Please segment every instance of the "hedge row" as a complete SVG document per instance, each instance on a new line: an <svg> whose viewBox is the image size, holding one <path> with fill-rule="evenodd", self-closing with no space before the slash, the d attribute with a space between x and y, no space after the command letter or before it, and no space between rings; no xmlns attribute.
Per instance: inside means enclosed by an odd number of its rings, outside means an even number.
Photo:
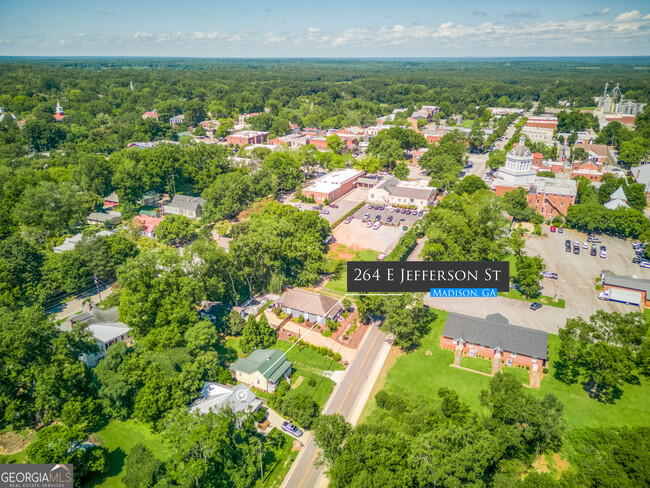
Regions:
<svg viewBox="0 0 650 488"><path fill-rule="evenodd" d="M412 226L411 229L404 234L394 249L390 252L386 258L387 261L403 261L412 253L417 244L417 238L415 226Z"/></svg>
<svg viewBox="0 0 650 488"><path fill-rule="evenodd" d="M349 216L353 214L365 205L365 201L360 203L344 215L331 224L331 228L333 229L343 221Z"/></svg>
<svg viewBox="0 0 650 488"><path fill-rule="evenodd" d="M322 355L330 358L336 361L341 361L341 353L335 353L330 349L324 346L317 346L303 341L302 344ZM296 342L299 338L292 336L288 339L292 342Z"/></svg>

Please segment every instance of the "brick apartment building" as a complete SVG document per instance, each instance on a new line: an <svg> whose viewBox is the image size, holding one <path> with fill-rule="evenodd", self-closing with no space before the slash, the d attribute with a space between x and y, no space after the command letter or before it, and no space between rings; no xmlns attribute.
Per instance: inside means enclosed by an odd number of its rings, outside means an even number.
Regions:
<svg viewBox="0 0 650 488"><path fill-rule="evenodd" d="M603 172L603 165L602 163L590 160L586 160L584 161L575 161L572 166L571 174L571 178L579 177L583 177L588 179L594 182L599 182L602 180Z"/></svg>
<svg viewBox="0 0 650 488"><path fill-rule="evenodd" d="M253 144L261 144L265 142L269 132L248 130L246 131L242 131L231 134L226 137L226 142L230 144L242 146Z"/></svg>
<svg viewBox="0 0 650 488"><path fill-rule="evenodd" d="M499 314L490 315L483 319L449 312L440 340L440 348L455 351L459 362L461 356L483 356L493 361L493 372L497 372L502 366L527 366L536 371L546 366L548 355L548 333L540 331L510 324L507 318Z"/></svg>

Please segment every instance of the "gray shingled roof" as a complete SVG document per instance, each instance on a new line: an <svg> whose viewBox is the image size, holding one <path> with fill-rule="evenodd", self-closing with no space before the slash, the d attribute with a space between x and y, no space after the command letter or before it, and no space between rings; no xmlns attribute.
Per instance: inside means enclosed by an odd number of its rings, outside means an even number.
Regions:
<svg viewBox="0 0 650 488"><path fill-rule="evenodd" d="M631 289L631 290L644 291L650 296L650 280L634 278L607 273L603 277L603 284L606 285L619 287Z"/></svg>
<svg viewBox="0 0 650 488"><path fill-rule="evenodd" d="M319 316L324 316L327 312L327 318L333 318L344 308L336 299L328 296L297 288L292 288L279 298L276 303L293 310L307 313Z"/></svg>
<svg viewBox="0 0 650 488"><path fill-rule="evenodd" d="M400 197L423 199L428 199L435 190L433 188L423 187L399 186L403 182L396 177L392 176L382 182L377 188L385 189L389 195Z"/></svg>
<svg viewBox="0 0 650 488"><path fill-rule="evenodd" d="M499 314L491 315L484 319L453 313L448 313L443 332L443 336L455 340L462 339L466 342L491 348L500 348L504 351L513 352L541 359L547 359L548 339L548 333L513 325L509 323L507 319Z"/></svg>
<svg viewBox="0 0 650 488"><path fill-rule="evenodd" d="M169 207L177 208L188 211L196 212L199 205L204 206L204 200L200 197L196 197L177 194L173 198L172 202L169 205Z"/></svg>

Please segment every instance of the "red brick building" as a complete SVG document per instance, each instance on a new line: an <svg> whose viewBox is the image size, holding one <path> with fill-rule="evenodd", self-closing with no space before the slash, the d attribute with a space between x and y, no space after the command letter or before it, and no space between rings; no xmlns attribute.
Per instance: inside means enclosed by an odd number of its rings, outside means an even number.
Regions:
<svg viewBox="0 0 650 488"><path fill-rule="evenodd" d="M641 304L643 308L650 307L650 280L644 279L633 278L629 276L621 276L608 273L603 273L602 275L603 290L616 289L627 291L633 291L641 294Z"/></svg>
<svg viewBox="0 0 650 488"><path fill-rule="evenodd" d="M269 132L257 131L241 131L228 135L226 138L226 142L230 144L242 146L253 144L261 144L265 142Z"/></svg>
<svg viewBox="0 0 650 488"><path fill-rule="evenodd" d="M532 372L538 371L545 366L548 358L548 333L510 324L507 318L499 314L490 315L483 319L449 312L440 340L441 348L456 351L456 363L458 364L462 356L476 357L481 356L493 361L493 374L505 366L528 366Z"/></svg>
<svg viewBox="0 0 650 488"><path fill-rule="evenodd" d="M600 182L602 178L603 174L603 164L601 163L590 160L584 161L577 161L573 163L571 174L571 178L579 177L583 177L588 179L594 182Z"/></svg>
<svg viewBox="0 0 650 488"><path fill-rule="evenodd" d="M528 118L525 124L526 126L531 127L543 128L556 130L558 124L557 117L551 116L545 116L543 117L532 117Z"/></svg>
<svg viewBox="0 0 650 488"><path fill-rule="evenodd" d="M566 216L568 207L575 203L577 192L577 181L564 179L537 177L534 184L529 185L527 198L529 206L533 207L539 213L546 218L552 218L560 214Z"/></svg>
<svg viewBox="0 0 650 488"><path fill-rule="evenodd" d="M308 186L302 190L302 194L309 198L313 198L318 203L322 203L326 200L333 202L355 188L355 184L357 180L364 175L364 171L352 169L345 169L329 173L315 180Z"/></svg>

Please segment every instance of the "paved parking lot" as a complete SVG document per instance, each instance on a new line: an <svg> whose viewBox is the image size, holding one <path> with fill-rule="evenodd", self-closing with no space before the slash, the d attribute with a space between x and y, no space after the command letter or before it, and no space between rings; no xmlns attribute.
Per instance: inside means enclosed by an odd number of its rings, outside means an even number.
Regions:
<svg viewBox="0 0 650 488"><path fill-rule="evenodd" d="M353 208L365 199L367 190L363 188L356 188L335 202L331 202L340 208L334 208L327 206L323 206L323 209L329 211L329 214L319 214L331 224L347 213ZM292 203L290 204L302 210L313 210L316 206L316 204L306 203Z"/></svg>
<svg viewBox="0 0 650 488"><path fill-rule="evenodd" d="M366 249L371 249L380 252L384 252L388 254L397 244L400 238L405 232L401 230L401 226L382 225L379 229L375 230L371 228L366 228L366 222L362 222L363 212L360 219L355 217L349 224L342 223L333 230L334 242L339 243L345 246L359 250Z"/></svg>
<svg viewBox="0 0 650 488"><path fill-rule="evenodd" d="M394 220L398 222L403 219L406 223L401 225L406 225L410 227L414 222L420 218L416 215L409 215L401 213L390 212L388 206L383 210L373 210L369 209L369 205L366 205L354 213L354 219L362 220L366 213L370 214L370 219L374 221L377 215L381 215L381 220L383 224L386 224L388 217L392 216Z"/></svg>
<svg viewBox="0 0 650 488"><path fill-rule="evenodd" d="M597 236L602 242L596 246L606 245L608 257L590 256L591 243L588 243L588 249L582 249L579 255L565 251L565 240L587 242L587 235L567 228L563 233L550 233L550 226L543 226L543 237L533 236L526 240L526 250L529 256L538 255L542 257L549 271L558 273L558 280L545 279L541 282L544 287L542 294L553 296L557 292L557 297L565 299L567 309L572 309L585 317L600 309L625 312L635 311L637 307L599 300L595 288L595 280L604 269L620 275L634 275L639 278L650 279L650 269L642 268L631 262L634 255L632 246L633 240L616 238L605 236Z"/></svg>

